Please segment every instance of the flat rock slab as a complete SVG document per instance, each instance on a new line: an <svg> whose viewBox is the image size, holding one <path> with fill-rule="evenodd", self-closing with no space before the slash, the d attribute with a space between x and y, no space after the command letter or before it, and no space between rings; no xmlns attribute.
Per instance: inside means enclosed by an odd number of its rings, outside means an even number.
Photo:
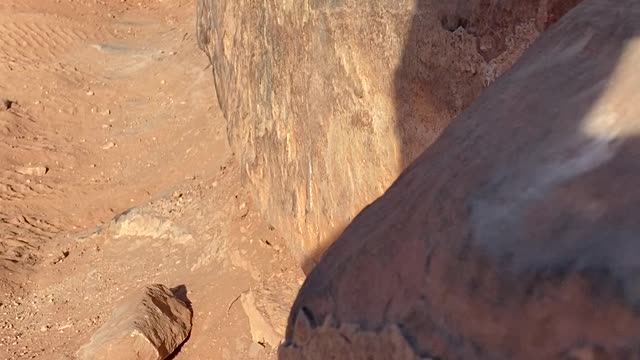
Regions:
<svg viewBox="0 0 640 360"><path fill-rule="evenodd" d="M94 334L89 342L78 351L78 358L84 360L118 359L123 360L161 360L167 358L187 337L191 329L192 312L188 305L174 295L170 289L163 285L157 284L147 286L125 298L113 311L111 319Z"/></svg>
<svg viewBox="0 0 640 360"><path fill-rule="evenodd" d="M138 208L132 208L116 216L109 225L109 230L112 234L114 239L131 237L150 238L156 240L168 240L173 243L178 244L186 244L193 241L193 237L185 230L177 226L169 220L152 212L143 210Z"/></svg>

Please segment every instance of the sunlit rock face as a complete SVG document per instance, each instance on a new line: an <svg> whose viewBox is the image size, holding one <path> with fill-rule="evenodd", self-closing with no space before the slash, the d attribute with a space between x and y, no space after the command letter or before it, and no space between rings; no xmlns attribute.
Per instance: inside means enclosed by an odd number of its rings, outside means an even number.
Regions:
<svg viewBox="0 0 640 360"><path fill-rule="evenodd" d="M228 138L242 166L244 182L253 190L258 208L288 239L290 250L302 261L310 266L361 209L382 194L403 169L436 139L454 116L464 109L491 83L509 68L540 33L580 0L460 0L456 1L412 0L361 1L351 0L232 0L199 0L197 18L199 43L211 59L219 103L228 121Z"/></svg>

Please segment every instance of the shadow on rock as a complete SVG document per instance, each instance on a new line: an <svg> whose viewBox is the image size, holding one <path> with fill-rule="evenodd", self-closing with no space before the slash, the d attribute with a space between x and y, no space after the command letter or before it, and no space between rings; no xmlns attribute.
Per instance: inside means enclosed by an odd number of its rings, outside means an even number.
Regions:
<svg viewBox="0 0 640 360"><path fill-rule="evenodd" d="M194 312L193 310L192 303L188 297L188 291L186 285L182 284L170 289L174 296L181 301L190 309L192 316ZM189 340L191 336L191 330L185 339L166 360L172 360L176 358L184 346Z"/></svg>
<svg viewBox="0 0 640 360"><path fill-rule="evenodd" d="M280 348L280 359L368 358L425 359L640 359L639 275L640 251L637 240L640 224L633 215L640 210L640 193L634 190L640 178L640 105L640 81L639 2L631 0L586 0L548 29L525 53L521 60L449 125L435 143L417 158L380 199L366 208L329 249L305 282L291 311L285 344ZM474 21L460 15L453 25L466 26Z"/></svg>

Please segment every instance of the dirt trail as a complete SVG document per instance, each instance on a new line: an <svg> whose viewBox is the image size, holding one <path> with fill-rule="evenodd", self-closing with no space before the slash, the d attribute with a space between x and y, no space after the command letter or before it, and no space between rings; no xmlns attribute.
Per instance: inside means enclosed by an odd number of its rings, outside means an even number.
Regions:
<svg viewBox="0 0 640 360"><path fill-rule="evenodd" d="M249 197L239 185L238 171L225 139L225 122L216 104L213 82L206 57L195 47L192 2L176 0L153 1L7 0L0 4L0 97L11 101L9 110L0 110L0 320L0 359L72 358L75 351L108 316L114 302L130 290L146 283L161 282L169 286L185 285L194 310L193 334L176 359L219 359L268 358L273 345L257 346L243 308L249 306L241 294L255 293L257 306L280 332L286 311L303 277L285 253L277 232L252 211Z"/></svg>

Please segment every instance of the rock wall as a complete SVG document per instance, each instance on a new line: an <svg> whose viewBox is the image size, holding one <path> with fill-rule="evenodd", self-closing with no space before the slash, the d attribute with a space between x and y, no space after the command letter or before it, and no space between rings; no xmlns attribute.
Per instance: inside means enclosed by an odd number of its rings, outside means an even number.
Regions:
<svg viewBox="0 0 640 360"><path fill-rule="evenodd" d="M198 41L211 60L219 103L228 121L228 138L242 165L244 182L252 188L260 210L290 239L290 249L301 259L316 259L363 207L382 194L405 166L434 141L452 118L471 103L489 83L511 66L539 33L580 0L469 0L447 1L425 0L358 1L354 0L198 0Z"/></svg>
<svg viewBox="0 0 640 360"><path fill-rule="evenodd" d="M640 224L635 216L640 210L640 122L640 3L636 0L585 0L538 39L515 65L448 126L439 139L407 169L382 197L366 208L328 250L305 282L293 307L280 359L376 359L369 341L388 344L396 354L385 358L468 360L536 359L613 360L640 359L640 241ZM388 329L399 329L406 344L396 338Z"/></svg>

